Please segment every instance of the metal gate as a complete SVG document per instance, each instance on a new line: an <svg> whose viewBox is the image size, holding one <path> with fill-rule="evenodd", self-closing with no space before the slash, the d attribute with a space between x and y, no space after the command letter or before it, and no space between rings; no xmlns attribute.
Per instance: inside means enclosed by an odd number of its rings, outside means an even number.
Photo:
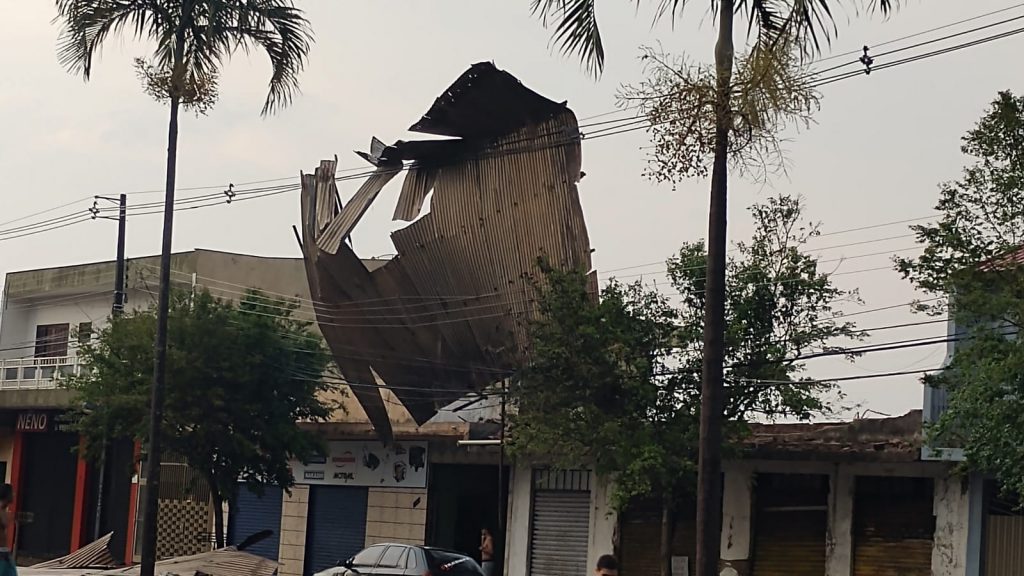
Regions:
<svg viewBox="0 0 1024 576"><path fill-rule="evenodd" d="M932 478L858 477L856 481L853 530L854 543L853 564L853 576L932 576L931 564L935 522L933 511L934 486Z"/></svg>
<svg viewBox="0 0 1024 576"><path fill-rule="evenodd" d="M308 506L304 574L307 576L333 566L363 550L365 541L368 489L364 487L332 486L319 485L311 486Z"/></svg>
<svg viewBox="0 0 1024 576"><path fill-rule="evenodd" d="M984 535L985 543L984 576L1019 576L1024 566L1024 513L1021 509L1022 502L1017 498L1003 494L995 482L989 480L985 485L986 507L987 511Z"/></svg>
<svg viewBox="0 0 1024 576"><path fill-rule="evenodd" d="M585 574L589 572L587 564L590 516L590 473L586 471L561 471L535 470L533 477L533 486L529 567L529 576L563 576L567 574Z"/></svg>
<svg viewBox="0 0 1024 576"><path fill-rule="evenodd" d="M263 530L273 530L273 535L251 547L246 551L277 562L279 554L280 532L283 497L283 490L275 486L265 486L261 497L244 485L239 487L236 497L230 508L229 525L229 542L235 546L248 537Z"/></svg>
<svg viewBox="0 0 1024 576"><path fill-rule="evenodd" d="M624 576L657 576L660 572L662 518L663 513L661 503L655 499L646 499L632 502L620 517L620 573ZM687 558L689 573L694 574L694 562L696 554L696 503L689 497L676 503L671 556Z"/></svg>
<svg viewBox="0 0 1024 576"><path fill-rule="evenodd" d="M820 576L825 573L828 512L829 477L824 475L758 474L756 478L752 576Z"/></svg>

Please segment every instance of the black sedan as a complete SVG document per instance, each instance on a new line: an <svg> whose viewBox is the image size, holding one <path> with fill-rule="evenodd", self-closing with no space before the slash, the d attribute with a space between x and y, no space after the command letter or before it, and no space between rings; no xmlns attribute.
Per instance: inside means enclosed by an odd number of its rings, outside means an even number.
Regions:
<svg viewBox="0 0 1024 576"><path fill-rule="evenodd" d="M313 576L353 576L362 575L387 576L484 576L481 567L470 557L460 553L436 548L401 544L379 544L367 548L346 561L340 562L338 566L320 572Z"/></svg>

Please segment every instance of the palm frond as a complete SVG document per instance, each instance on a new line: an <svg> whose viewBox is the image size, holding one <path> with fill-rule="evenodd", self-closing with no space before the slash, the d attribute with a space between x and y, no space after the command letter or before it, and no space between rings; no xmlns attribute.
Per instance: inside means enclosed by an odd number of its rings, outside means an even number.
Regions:
<svg viewBox="0 0 1024 576"><path fill-rule="evenodd" d="M261 113L269 114L290 103L299 86L298 77L305 65L313 40L312 30L302 11L294 6L293 0L56 0L58 19L62 24L58 49L59 61L70 71L89 80L95 56L111 34L127 33L135 39L155 42L153 65L166 71L177 70L176 77L200 81L216 78L219 68L240 48L247 53L256 48L265 52L270 59L272 70L268 94ZM179 57L175 54L179 31L184 39L184 51Z"/></svg>
<svg viewBox="0 0 1024 576"><path fill-rule="evenodd" d="M170 24L164 21L165 12L153 8L154 3L142 0L58 0L56 4L58 13L56 20L62 21L62 27L58 39L58 61L73 74L81 74L86 80L90 79L94 59L109 34L128 30L134 38L141 39L155 34L163 27Z"/></svg>
<svg viewBox="0 0 1024 576"><path fill-rule="evenodd" d="M748 17L748 35L757 37L757 43L763 47L770 48L778 43L783 36L787 37L787 42L791 40L804 57L812 57L821 53L823 49L829 45L837 32L833 7L840 4L839 0L737 0L736 5L737 11L745 12ZM877 12L888 15L899 7L899 0L866 0L854 4L858 11L862 8L869 12Z"/></svg>
<svg viewBox="0 0 1024 576"><path fill-rule="evenodd" d="M563 55L577 55L591 74L598 77L604 69L605 53L596 14L596 0L533 0L532 10L535 15L539 15L545 26L554 23L552 43L559 45Z"/></svg>

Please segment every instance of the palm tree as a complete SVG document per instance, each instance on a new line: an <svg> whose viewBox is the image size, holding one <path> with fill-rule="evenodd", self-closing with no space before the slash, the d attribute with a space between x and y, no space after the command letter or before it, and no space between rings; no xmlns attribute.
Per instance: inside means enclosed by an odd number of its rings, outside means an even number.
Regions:
<svg viewBox="0 0 1024 576"><path fill-rule="evenodd" d="M269 57L272 68L269 91L261 113L265 116L289 104L298 87L298 75L304 67L313 39L311 28L302 11L289 0L56 0L57 20L63 24L57 47L60 61L70 72L80 75L87 81L91 78L94 58L109 37L124 33L137 40L147 40L155 43L152 62L136 61L147 92L170 107L157 328L147 461L147 488L144 503L142 545L142 576L153 576L156 544L160 463L160 426L162 422L170 283L170 258L173 222L179 109L183 106L205 111L216 98L216 79L219 68L236 51L262 50Z"/></svg>
<svg viewBox="0 0 1024 576"><path fill-rule="evenodd" d="M836 31L832 9L841 0L710 0L710 7L718 17L718 35L715 50L716 87L714 153L711 178L703 349L702 398L698 469L697 544L696 576L711 576L718 573L721 524L721 456L724 389L724 352L728 160L730 128L733 124L731 102L734 58L734 19L738 13L748 21L748 35L754 35L758 49L772 50L777 44L796 47L803 57L815 56ZM603 70L605 54L596 15L597 0L531 0L534 12L554 25L554 42L561 46L563 53L578 55L588 70L597 75ZM657 0L656 18L676 17L694 0ZM887 14L898 7L899 0L863 0L869 10ZM667 566L662 566L662 573L666 574Z"/></svg>

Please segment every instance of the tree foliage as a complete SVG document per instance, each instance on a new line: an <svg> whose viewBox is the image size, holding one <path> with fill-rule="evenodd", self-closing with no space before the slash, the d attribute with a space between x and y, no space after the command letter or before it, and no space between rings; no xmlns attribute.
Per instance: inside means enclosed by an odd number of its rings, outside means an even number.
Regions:
<svg viewBox="0 0 1024 576"><path fill-rule="evenodd" d="M582 273L548 271L540 285L540 318L531 328L530 360L517 384L509 390L514 414L509 440L514 454L565 468L592 467L598 475L615 478L613 500L620 509L635 498L652 496L673 501L692 489L700 406L700 343L703 330L704 248L702 241L686 244L667 266L682 303L675 306L668 297L640 283L625 285L613 280L597 296ZM800 199L779 196L752 208L756 232L749 242L739 244L729 265L727 325L727 412L734 441L743 431L743 424L754 418L807 417L830 409L831 385L803 377L802 353L841 349L835 341L863 338L852 323L843 321L832 304L857 296L834 286L828 276L818 271L816 259L802 250L804 244L818 234L818 225L804 222Z"/></svg>
<svg viewBox="0 0 1024 576"><path fill-rule="evenodd" d="M208 292L175 294L171 304L165 418L162 426L166 450L183 458L192 469L202 474L213 494L218 520L218 539L224 539L218 503L231 500L241 480L259 493L264 484L290 488L294 483L288 461L307 458L322 448L318 436L300 427L297 422L325 420L339 405L324 398L334 388L315 375L325 373L330 357L319 335L310 330L310 324L292 317L296 303L272 299L251 290L237 305L212 297ZM156 317L154 310L140 310L115 318L78 351L88 372L67 382L83 406L87 407L77 425L88 440L88 453L97 458L106 438L145 438L147 433Z"/></svg>
<svg viewBox="0 0 1024 576"><path fill-rule="evenodd" d="M783 39L792 40L802 56L812 56L820 52L824 46L830 43L835 34L834 16L841 3L837 0L734 0L736 11L748 20L748 36L753 36L756 44L770 48ZM597 15L598 0L531 0L531 7L534 14L540 17L544 25L553 27L552 42L560 47L563 54L578 57L589 72L596 76L603 72L605 60L604 43ZM666 18L675 19L694 4L694 0L657 0L649 3L655 7L655 22ZM848 3L858 8L888 14L900 5L898 0L864 0ZM717 13L718 4L713 0L705 4ZM634 0L638 7L645 2Z"/></svg>
<svg viewBox="0 0 1024 576"><path fill-rule="evenodd" d="M642 57L646 79L638 84L624 87L619 96L620 105L636 110L649 121L653 147L646 175L656 181L676 184L689 177L707 177L713 160L716 124L716 89L718 81L714 65L692 63L683 57L673 56L652 48L644 48ZM814 78L808 67L799 60L791 42L787 41L771 50L759 46L738 57L730 92L731 122L729 144L729 163L741 175L761 181L786 169L782 132L788 127L807 127L819 106L820 95L813 87Z"/></svg>
<svg viewBox="0 0 1024 576"><path fill-rule="evenodd" d="M153 41L156 45L151 60L136 60L136 66L147 93L161 101L177 101L201 111L210 106L216 97L216 81L220 66L237 51L262 50L269 58L272 70L268 94L261 112L265 115L289 104L298 87L298 77L305 64L313 37L308 21L291 0L56 0L58 19L62 24L58 48L59 61L70 71L88 80L92 74L94 58L110 35L126 32L136 39Z"/></svg>
<svg viewBox="0 0 1024 576"><path fill-rule="evenodd" d="M925 379L930 384L948 392L948 408L931 431L931 442L943 447L962 446L969 466L997 476L1007 487L1024 494L1024 342L1015 336L1024 321L1024 222L1024 98L1007 91L1000 92L978 123L963 138L962 152L973 159L959 179L940 185L937 221L912 227L924 252L918 257L897 259L896 268L918 288L933 297L920 303L918 309L933 315L948 314L956 321L955 354L946 369Z"/></svg>

